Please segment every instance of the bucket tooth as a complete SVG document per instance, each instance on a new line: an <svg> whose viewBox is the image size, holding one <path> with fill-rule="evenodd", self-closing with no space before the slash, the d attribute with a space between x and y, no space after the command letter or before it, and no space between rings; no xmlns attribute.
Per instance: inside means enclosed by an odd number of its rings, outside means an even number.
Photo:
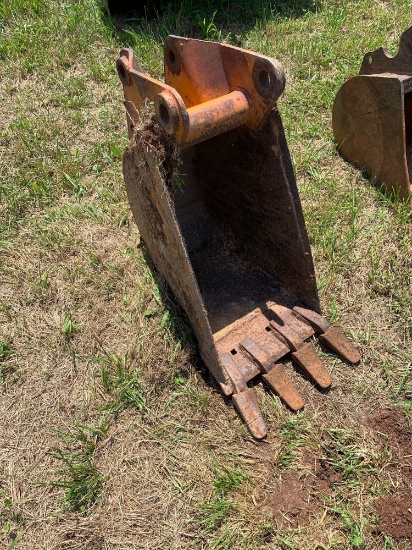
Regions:
<svg viewBox="0 0 412 550"><path fill-rule="evenodd" d="M224 353L219 355L219 359L226 370L233 385L234 391L232 395L233 402L241 417L247 426L252 436L258 439L262 439L267 435L267 431L255 392L252 388L248 388L246 382L233 357L230 353Z"/></svg>
<svg viewBox="0 0 412 550"><path fill-rule="evenodd" d="M325 333L319 336L320 341L337 353L350 363L355 365L359 363L361 359L360 353L352 343L348 339L340 326L334 325L329 328Z"/></svg>
<svg viewBox="0 0 412 550"><path fill-rule="evenodd" d="M251 434L255 439L263 439L267 434L267 430L261 413L256 394L254 389L250 388L240 393L234 393L232 397L236 408Z"/></svg>
<svg viewBox="0 0 412 550"><path fill-rule="evenodd" d="M333 132L340 151L344 158L359 168L366 168L369 175L376 178L389 192L395 191L396 195L403 199L411 198L412 188L412 26L401 35L399 50L395 57L390 56L386 48L382 47L375 51L366 53L363 59L359 74L345 82L338 92L334 103L332 115Z"/></svg>
<svg viewBox="0 0 412 550"><path fill-rule="evenodd" d="M272 356L249 338L247 337L241 341L240 346L251 358L257 364L261 371L263 380L286 404L289 408L295 411L301 409L304 405L304 401L297 390L294 386L282 365L278 363L274 364L273 354Z"/></svg>
<svg viewBox="0 0 412 550"><path fill-rule="evenodd" d="M302 318L308 322L319 336L320 341L330 348L335 352L343 357L347 362L354 364L358 364L361 359L360 353L345 335L340 327L336 325L331 326L326 319L315 312L301 307L294 307L293 312L298 316Z"/></svg>
<svg viewBox="0 0 412 550"><path fill-rule="evenodd" d="M285 370L281 364L277 363L267 373L262 375L263 381L268 385L270 389L276 393L279 397L291 410L296 411L302 409L306 403L298 391L293 384Z"/></svg>
<svg viewBox="0 0 412 550"><path fill-rule="evenodd" d="M316 352L315 348L312 343L307 343L296 352L292 352L292 359L323 389L329 388L332 384L332 379Z"/></svg>
<svg viewBox="0 0 412 550"><path fill-rule="evenodd" d="M320 311L314 267L293 168L277 103L286 83L282 65L275 59L225 44L168 36L164 46L164 83L142 73L131 49L122 49L117 64L117 70L123 89L130 141L123 155L123 172L129 202L146 252L173 292L186 314L197 338L201 356L226 396L233 395L233 402L254 437L261 439L267 434L255 392L246 384L258 375L295 411L305 403L278 361L290 352L297 352L316 331L310 324L292 312L293 306L304 304L315 311ZM277 338L272 335L270 321L279 322L291 330Z"/></svg>
<svg viewBox="0 0 412 550"><path fill-rule="evenodd" d="M312 343L305 343L291 327L285 324L281 325L275 321L271 321L270 325L273 330L275 336L285 341L291 350L292 359L322 388L326 388L330 387L332 383L332 379L330 375L327 371L320 358L317 356L316 351Z"/></svg>

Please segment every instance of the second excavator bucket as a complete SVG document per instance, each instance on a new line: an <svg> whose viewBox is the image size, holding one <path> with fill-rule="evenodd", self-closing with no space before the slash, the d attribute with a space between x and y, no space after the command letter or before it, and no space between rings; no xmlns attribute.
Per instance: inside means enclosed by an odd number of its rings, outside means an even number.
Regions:
<svg viewBox="0 0 412 550"><path fill-rule="evenodd" d="M266 436L266 429L254 389L248 387L248 382L258 375L293 411L303 407L304 402L280 361L287 354L321 389L331 386L331 378L308 339L316 333L324 343L353 364L360 360L359 354L337 326L332 327L321 315L311 252L289 153L276 103L284 88L284 71L277 60L227 45L169 36L165 44L165 83L153 79L141 72L131 50L122 50L117 63L118 73L123 84L130 138L123 160L124 178L131 207L143 241L156 267L162 274L187 314L199 343L201 356L226 395L232 395L235 406L254 437L260 439ZM154 103L155 115L147 122L146 102Z"/></svg>
<svg viewBox="0 0 412 550"><path fill-rule="evenodd" d="M410 199L412 192L412 27L402 34L398 54L393 58L384 47L365 54L359 74L343 84L336 97L332 116L334 136L344 158L359 168L366 168L369 175L375 177L390 192L394 192L402 199Z"/></svg>

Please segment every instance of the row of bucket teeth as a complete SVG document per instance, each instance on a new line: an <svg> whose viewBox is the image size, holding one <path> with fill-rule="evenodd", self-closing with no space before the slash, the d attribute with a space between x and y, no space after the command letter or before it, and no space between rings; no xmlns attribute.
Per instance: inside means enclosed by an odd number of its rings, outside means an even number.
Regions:
<svg viewBox="0 0 412 550"><path fill-rule="evenodd" d="M248 369L247 362L251 361L257 366L266 385L279 396L284 403L292 410L296 411L302 408L305 402L293 384L282 364L276 361L267 350L254 341L252 337L246 336L240 341L239 346L241 353L234 355L230 353L221 353L219 357L232 383L234 390L232 397L236 408L253 436L258 439L266 437L267 431L254 388L247 387L247 381L243 375ZM312 342L305 342L294 328L293 324L270 320L268 333L288 347L292 360L299 365L318 386L323 389L329 388L332 383L332 379L318 355ZM342 357L351 364L357 364L360 360L360 353L347 338L339 326L331 326L326 319L315 312L301 307L295 307L292 314L301 322L308 324L319 337L320 341Z"/></svg>

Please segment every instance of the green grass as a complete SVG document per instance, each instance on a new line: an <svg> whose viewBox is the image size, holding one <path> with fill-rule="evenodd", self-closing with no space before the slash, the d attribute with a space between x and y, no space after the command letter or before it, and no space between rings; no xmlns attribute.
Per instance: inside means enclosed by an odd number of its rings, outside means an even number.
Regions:
<svg viewBox="0 0 412 550"><path fill-rule="evenodd" d="M406 203L388 196L338 155L331 131L331 110L335 94L344 81L358 72L363 54L384 44L395 54L400 33L410 25L411 0L378 3L371 0L268 1L178 0L167 5L156 20L105 15L97 0L54 2L47 0L7 0L0 5L0 356L0 436L6 459L0 462L2 500L0 542L2 548L106 547L219 548L278 548L298 549L395 548L401 544L388 534L376 535L376 500L402 486L407 461L387 446L380 447L366 420L375 409L399 407L406 420L411 416L412 241L411 212ZM324 395L295 373L291 373L307 401L305 413L292 416L273 395L256 386L269 431L267 442L254 444L230 404L225 402L198 356L194 337L184 315L141 247L128 205L121 172L121 156L127 141L122 92L114 66L121 47L132 47L142 69L155 78L162 78L162 42L169 33L225 42L277 57L285 67L288 83L279 104L296 175L315 263L322 308L331 320L341 324L362 350L363 363L353 369L325 350L318 350L334 377L334 388ZM312 521L279 525L268 504L282 479L295 473L309 490ZM336 474L331 484L317 491L313 461L322 461Z"/></svg>
<svg viewBox="0 0 412 550"><path fill-rule="evenodd" d="M350 487L355 488L359 486L359 480L363 479L376 473L376 468L374 465L376 458L370 451L360 447L356 443L356 435L349 430L330 428L332 429L326 429L324 441L322 445L328 463L335 471L340 473L342 477L342 482L346 482Z"/></svg>
<svg viewBox="0 0 412 550"><path fill-rule="evenodd" d="M305 436L307 436L308 430L306 426L304 418L300 417L286 417L280 427L280 433L282 436L282 443L281 450L278 456L278 462L281 467L288 468L292 465L296 458L297 450L305 445Z"/></svg>
<svg viewBox="0 0 412 550"><path fill-rule="evenodd" d="M105 408L116 414L129 407L140 409L147 411L146 397L137 373L127 368L127 356L122 360L116 353L107 354L108 359L102 368L101 375L103 385L106 391L112 396L112 400Z"/></svg>
<svg viewBox="0 0 412 550"><path fill-rule="evenodd" d="M88 426L77 424L72 427L66 432L60 431L58 435L61 441L61 445L53 450L55 456L62 464L57 473L58 479L48 483L53 487L65 489L64 501L71 511L84 513L96 502L100 494L104 477L100 475L93 462L93 455L99 442L107 435L107 424L103 422L98 426Z"/></svg>

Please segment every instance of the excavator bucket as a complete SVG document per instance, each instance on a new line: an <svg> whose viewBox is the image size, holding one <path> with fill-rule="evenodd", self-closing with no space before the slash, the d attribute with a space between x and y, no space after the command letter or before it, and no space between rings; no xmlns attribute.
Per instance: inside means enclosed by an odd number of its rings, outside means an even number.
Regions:
<svg viewBox="0 0 412 550"><path fill-rule="evenodd" d="M412 26L402 34L398 53L395 57L391 57L384 46L364 56L359 75L352 78L343 84L338 93L334 102L332 120L335 139L344 158L359 168L366 168L369 175L376 178L390 192L394 192L402 199L410 199L412 191Z"/></svg>
<svg viewBox="0 0 412 550"><path fill-rule="evenodd" d="M186 312L198 341L201 356L226 395L232 395L235 406L255 439L265 438L266 428L254 389L247 383L258 375L293 411L302 408L304 401L292 383L280 359L288 355L321 388L329 388L332 379L308 339L316 333L324 344L352 363L358 363L360 355L338 326L332 326L321 316L311 252L289 153L276 103L284 88L285 80L282 65L276 60L228 45L169 36L164 46L164 65L165 83L153 79L141 72L130 49L123 49L117 62L118 75L123 85L130 139L123 158L123 172L131 208L147 251ZM154 105L155 115L147 119L147 102Z"/></svg>

